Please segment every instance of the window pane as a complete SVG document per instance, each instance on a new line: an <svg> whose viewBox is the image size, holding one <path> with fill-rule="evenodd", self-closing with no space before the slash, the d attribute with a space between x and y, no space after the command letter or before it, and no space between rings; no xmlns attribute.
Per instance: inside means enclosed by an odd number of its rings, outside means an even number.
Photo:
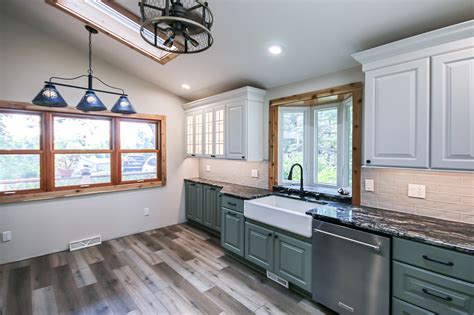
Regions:
<svg viewBox="0 0 474 315"><path fill-rule="evenodd" d="M54 148L57 150L71 149L69 150L94 149L110 149L110 126L111 122L109 120L76 118L66 117L54 117Z"/></svg>
<svg viewBox="0 0 474 315"><path fill-rule="evenodd" d="M215 111L216 127L215 138L215 148L216 152L214 152L218 155L223 155L224 153L224 110L222 109L220 110Z"/></svg>
<svg viewBox="0 0 474 315"><path fill-rule="evenodd" d="M157 179L157 153L134 153L132 154L122 154L122 181L130 181L148 179Z"/></svg>
<svg viewBox="0 0 474 315"><path fill-rule="evenodd" d="M0 191L8 191L21 190L36 189L40 188L40 155L14 155L7 154L5 155L0 155Z"/></svg>
<svg viewBox="0 0 474 315"><path fill-rule="evenodd" d="M282 117L283 117L282 146L283 180L287 180L291 166L296 163L303 165L304 149L304 112L283 112ZM294 168L293 179L294 181L299 180L301 175L299 168Z"/></svg>
<svg viewBox="0 0 474 315"><path fill-rule="evenodd" d="M337 185L337 119L338 113L337 108L330 108L328 109L322 109L315 112L316 128L316 140L317 148L316 146L317 166L317 182L322 184Z"/></svg>
<svg viewBox="0 0 474 315"><path fill-rule="evenodd" d="M202 154L202 131L203 125L202 118L202 114L199 114L195 116L195 154Z"/></svg>
<svg viewBox="0 0 474 315"><path fill-rule="evenodd" d="M111 161L110 154L55 154L55 186L57 187L79 185L84 185L102 183L110 183L111 179L110 177L111 165L110 166Z"/></svg>
<svg viewBox="0 0 474 315"><path fill-rule="evenodd" d="M346 134L348 146L347 150L348 154L347 158L348 168L348 186L351 187L352 185L352 152L353 154L352 146L352 142L353 136L352 132L353 118L353 109L352 102L346 105L346 126L347 134Z"/></svg>
<svg viewBox="0 0 474 315"><path fill-rule="evenodd" d="M138 122L120 121L120 145L121 149L156 149L156 124L152 123Z"/></svg>
<svg viewBox="0 0 474 315"><path fill-rule="evenodd" d="M23 149L36 150L40 150L40 123L41 119L39 115L34 115L10 113L0 113L0 150L19 150Z"/></svg>

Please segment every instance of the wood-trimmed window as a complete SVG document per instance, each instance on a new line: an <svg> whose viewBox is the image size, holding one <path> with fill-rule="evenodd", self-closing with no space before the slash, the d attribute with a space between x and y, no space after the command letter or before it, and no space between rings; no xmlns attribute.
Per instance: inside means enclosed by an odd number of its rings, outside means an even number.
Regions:
<svg viewBox="0 0 474 315"><path fill-rule="evenodd" d="M166 117L159 115L136 114L127 116L108 112L92 113L85 113L69 108L46 108L25 103L0 101L0 203L51 198L110 191L142 188L166 185L165 130Z"/></svg>

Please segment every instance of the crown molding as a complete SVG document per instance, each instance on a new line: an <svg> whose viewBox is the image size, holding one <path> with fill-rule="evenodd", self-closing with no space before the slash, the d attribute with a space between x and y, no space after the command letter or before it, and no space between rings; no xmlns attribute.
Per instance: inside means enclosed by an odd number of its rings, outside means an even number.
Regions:
<svg viewBox="0 0 474 315"><path fill-rule="evenodd" d="M241 88L215 95L209 97L186 103L182 105L183 109L187 110L207 105L219 103L224 101L228 102L232 102L242 100L247 100L252 101L263 102L267 91L265 90L247 86Z"/></svg>
<svg viewBox="0 0 474 315"><path fill-rule="evenodd" d="M471 20L464 22L425 33L397 41L350 55L357 61L362 64L372 63L379 60L410 53L416 51L426 49L451 42L458 41L470 38L474 38L474 20Z"/></svg>

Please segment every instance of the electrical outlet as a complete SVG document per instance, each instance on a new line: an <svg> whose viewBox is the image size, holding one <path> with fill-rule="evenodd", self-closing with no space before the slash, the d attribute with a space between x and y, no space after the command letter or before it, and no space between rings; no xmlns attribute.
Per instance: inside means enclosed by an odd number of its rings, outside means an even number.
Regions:
<svg viewBox="0 0 474 315"><path fill-rule="evenodd" d="M150 214L150 208L144 208L144 216L149 216Z"/></svg>
<svg viewBox="0 0 474 315"><path fill-rule="evenodd" d="M11 241L12 237L12 235L11 231L6 231L2 233L2 238L3 242L6 242Z"/></svg>
<svg viewBox="0 0 474 315"><path fill-rule="evenodd" d="M251 172L251 177L256 178L258 178L258 170L256 169L252 169Z"/></svg>
<svg viewBox="0 0 474 315"><path fill-rule="evenodd" d="M374 180L370 179L365 179L365 191L369 191L374 192Z"/></svg>
<svg viewBox="0 0 474 315"><path fill-rule="evenodd" d="M211 170L211 165L206 165L206 172L210 172Z"/></svg>
<svg viewBox="0 0 474 315"><path fill-rule="evenodd" d="M426 199L426 186L424 185L408 184L408 196L410 197L417 198Z"/></svg>

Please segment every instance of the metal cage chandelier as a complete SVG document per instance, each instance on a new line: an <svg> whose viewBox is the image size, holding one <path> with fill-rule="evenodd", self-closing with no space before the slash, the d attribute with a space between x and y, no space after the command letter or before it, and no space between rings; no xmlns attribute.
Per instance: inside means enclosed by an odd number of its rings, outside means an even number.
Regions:
<svg viewBox="0 0 474 315"><path fill-rule="evenodd" d="M212 46L213 42L213 38L210 31L213 23L213 16L207 2L199 0L140 0L139 4L142 22L140 32L143 39L152 46L165 51L178 54L188 54L201 52Z"/></svg>
<svg viewBox="0 0 474 315"><path fill-rule="evenodd" d="M87 74L71 78L52 77L47 81L44 82L45 84L44 88L36 95L32 102L34 105L53 107L67 107L68 105L55 87L55 85L72 88L86 90L84 95L76 107L78 109L85 112L94 111L104 111L108 109L106 107L102 102L95 93L95 92L119 95L118 99L112 108L110 112L125 114L134 114L136 112L129 100L127 95L123 89L111 86L106 83L99 78L93 75L92 64L92 34L98 34L97 30L88 25L84 26L89 33L89 47L88 62L89 62ZM56 82L57 80L66 81L72 81L83 77L87 77L88 81L87 87L80 86ZM93 81L94 79L111 89L118 91L118 92L106 90L93 89Z"/></svg>

